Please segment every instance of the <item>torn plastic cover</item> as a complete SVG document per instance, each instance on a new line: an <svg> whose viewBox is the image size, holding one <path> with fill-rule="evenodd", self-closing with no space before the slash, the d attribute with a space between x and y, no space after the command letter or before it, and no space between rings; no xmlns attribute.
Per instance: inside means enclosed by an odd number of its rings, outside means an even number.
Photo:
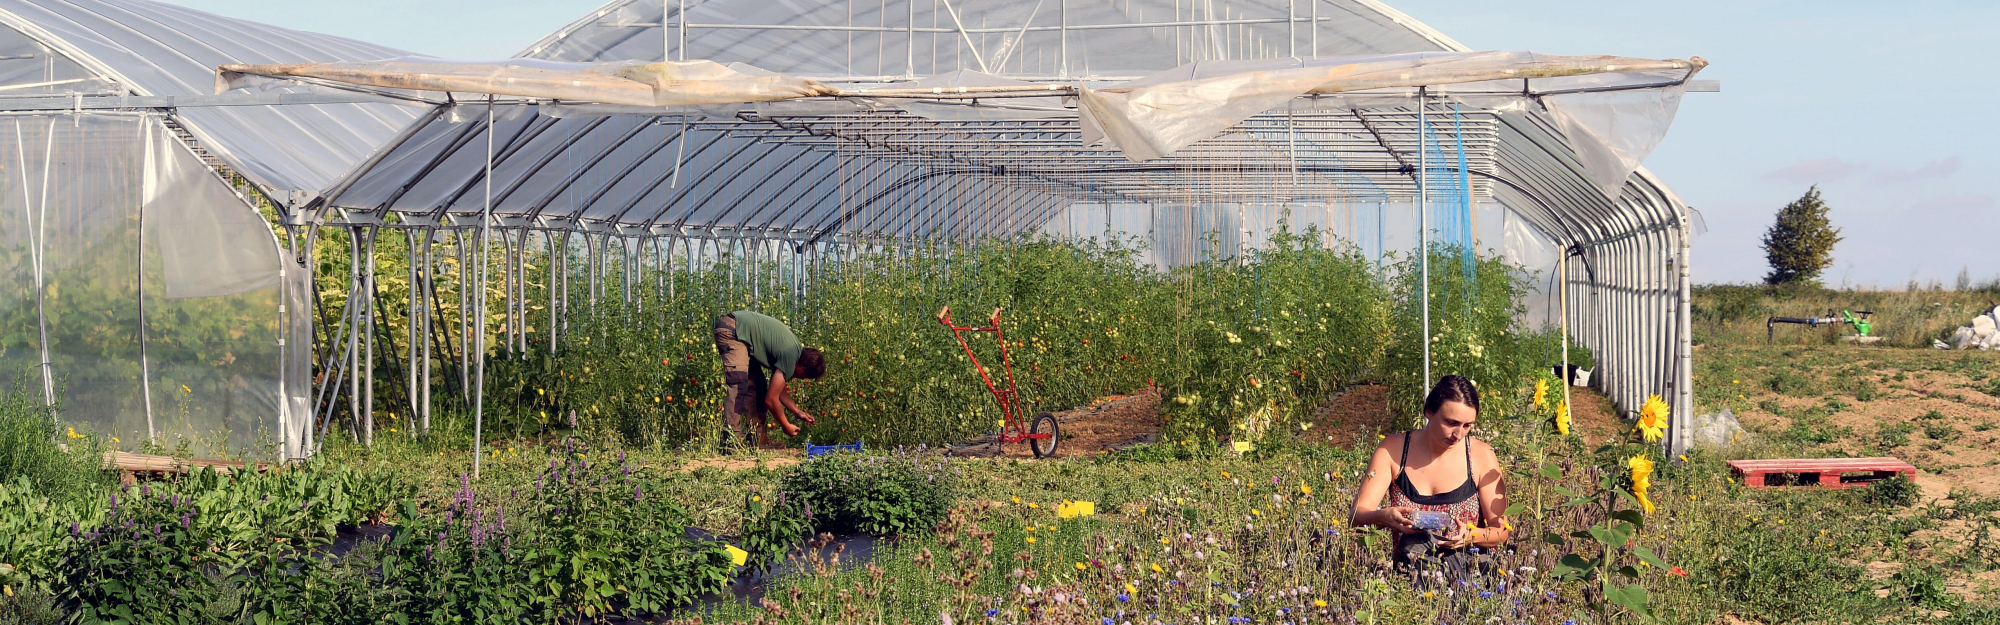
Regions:
<svg viewBox="0 0 2000 625"><path fill-rule="evenodd" d="M1608 197L1616 199L1627 179L1659 144L1672 124L1685 87L1676 85L1671 87L1625 91L1604 91L1545 96L1541 100L1564 134L1591 182Z"/></svg>
<svg viewBox="0 0 2000 625"><path fill-rule="evenodd" d="M1525 96L1535 79L1601 74L1600 88L1647 88L1658 84L1657 72L1677 71L1688 77L1707 64L1701 60L1656 60L1603 56L1560 56L1521 52L1470 52L1409 54L1353 59L1245 61L1209 64L1229 73L1205 78L1201 64L1169 71L1167 77L1151 77L1098 90L1079 88L1079 101L1086 113L1083 135L1087 146L1102 138L1116 144L1132 162L1151 161L1213 136L1246 119L1302 95L1346 92L1388 88L1519 80ZM1627 140L1627 148L1658 143L1654 139ZM1623 155L1631 150L1621 147L1612 151Z"/></svg>
<svg viewBox="0 0 2000 625"><path fill-rule="evenodd" d="M475 93L650 107L758 102L835 94L836 90L815 81L774 74L739 64L726 65L706 60L649 62L569 63L517 58L500 62L460 62L421 57L404 57L381 61L254 65L234 64L218 66L215 93L252 86L246 75L310 78L383 88Z"/></svg>

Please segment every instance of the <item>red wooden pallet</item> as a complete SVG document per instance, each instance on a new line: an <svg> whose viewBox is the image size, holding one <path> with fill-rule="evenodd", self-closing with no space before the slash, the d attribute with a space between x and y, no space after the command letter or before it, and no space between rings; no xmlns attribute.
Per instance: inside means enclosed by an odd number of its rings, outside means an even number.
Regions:
<svg viewBox="0 0 2000 625"><path fill-rule="evenodd" d="M1888 457L1866 458L1765 459L1727 461L1730 467L1748 486L1757 488L1816 485L1821 487L1840 489L1862 486L1900 474L1914 479L1916 472L1915 467L1897 459Z"/></svg>

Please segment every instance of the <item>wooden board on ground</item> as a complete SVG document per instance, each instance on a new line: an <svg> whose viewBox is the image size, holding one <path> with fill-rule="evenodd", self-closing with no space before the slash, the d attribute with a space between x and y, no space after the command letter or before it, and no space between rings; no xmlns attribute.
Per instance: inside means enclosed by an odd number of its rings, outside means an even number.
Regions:
<svg viewBox="0 0 2000 625"><path fill-rule="evenodd" d="M221 474L227 474L249 468L260 472L270 467L267 463L257 463L253 468L245 462L224 460L179 458L163 455L143 454L119 451L108 451L105 456L106 467L120 472L122 480L127 483L135 481L139 474L176 474L185 473L207 467Z"/></svg>
<svg viewBox="0 0 2000 625"><path fill-rule="evenodd" d="M1913 479L1916 475L1916 468L1896 458L1884 457L1860 458L1770 459L1727 461L1733 472L1741 478L1746 486L1757 488L1791 486L1817 486L1825 488L1842 489L1862 486L1900 474Z"/></svg>

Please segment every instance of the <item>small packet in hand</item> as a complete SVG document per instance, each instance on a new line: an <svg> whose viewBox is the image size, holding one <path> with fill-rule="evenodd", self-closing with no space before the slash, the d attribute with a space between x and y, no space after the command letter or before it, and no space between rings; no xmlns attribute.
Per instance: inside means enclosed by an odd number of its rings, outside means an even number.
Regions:
<svg viewBox="0 0 2000 625"><path fill-rule="evenodd" d="M1450 515L1444 512L1436 511L1419 511L1412 515L1412 523L1415 528L1436 532L1442 532L1448 530L1454 525L1454 521Z"/></svg>

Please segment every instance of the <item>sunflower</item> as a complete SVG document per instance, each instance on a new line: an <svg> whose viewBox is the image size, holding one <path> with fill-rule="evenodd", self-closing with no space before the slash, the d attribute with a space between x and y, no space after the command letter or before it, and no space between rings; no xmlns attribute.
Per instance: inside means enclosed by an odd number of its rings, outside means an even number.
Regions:
<svg viewBox="0 0 2000 625"><path fill-rule="evenodd" d="M1641 408L1635 427L1641 432L1645 442L1656 442L1660 440L1663 432L1666 427L1670 409L1659 395L1650 395Z"/></svg>
<svg viewBox="0 0 2000 625"><path fill-rule="evenodd" d="M1646 513L1650 514L1654 512L1655 507L1647 495L1650 485L1650 476L1654 469L1654 463L1644 453L1628 459L1627 465L1631 472L1632 492L1644 507Z"/></svg>
<svg viewBox="0 0 2000 625"><path fill-rule="evenodd" d="M1557 401L1556 408L1555 423L1559 434L1566 436L1570 434L1571 417L1569 408L1565 402Z"/></svg>
<svg viewBox="0 0 2000 625"><path fill-rule="evenodd" d="M1544 378L1536 380L1532 403L1535 410L1540 411L1546 407L1548 385L1547 380Z"/></svg>

